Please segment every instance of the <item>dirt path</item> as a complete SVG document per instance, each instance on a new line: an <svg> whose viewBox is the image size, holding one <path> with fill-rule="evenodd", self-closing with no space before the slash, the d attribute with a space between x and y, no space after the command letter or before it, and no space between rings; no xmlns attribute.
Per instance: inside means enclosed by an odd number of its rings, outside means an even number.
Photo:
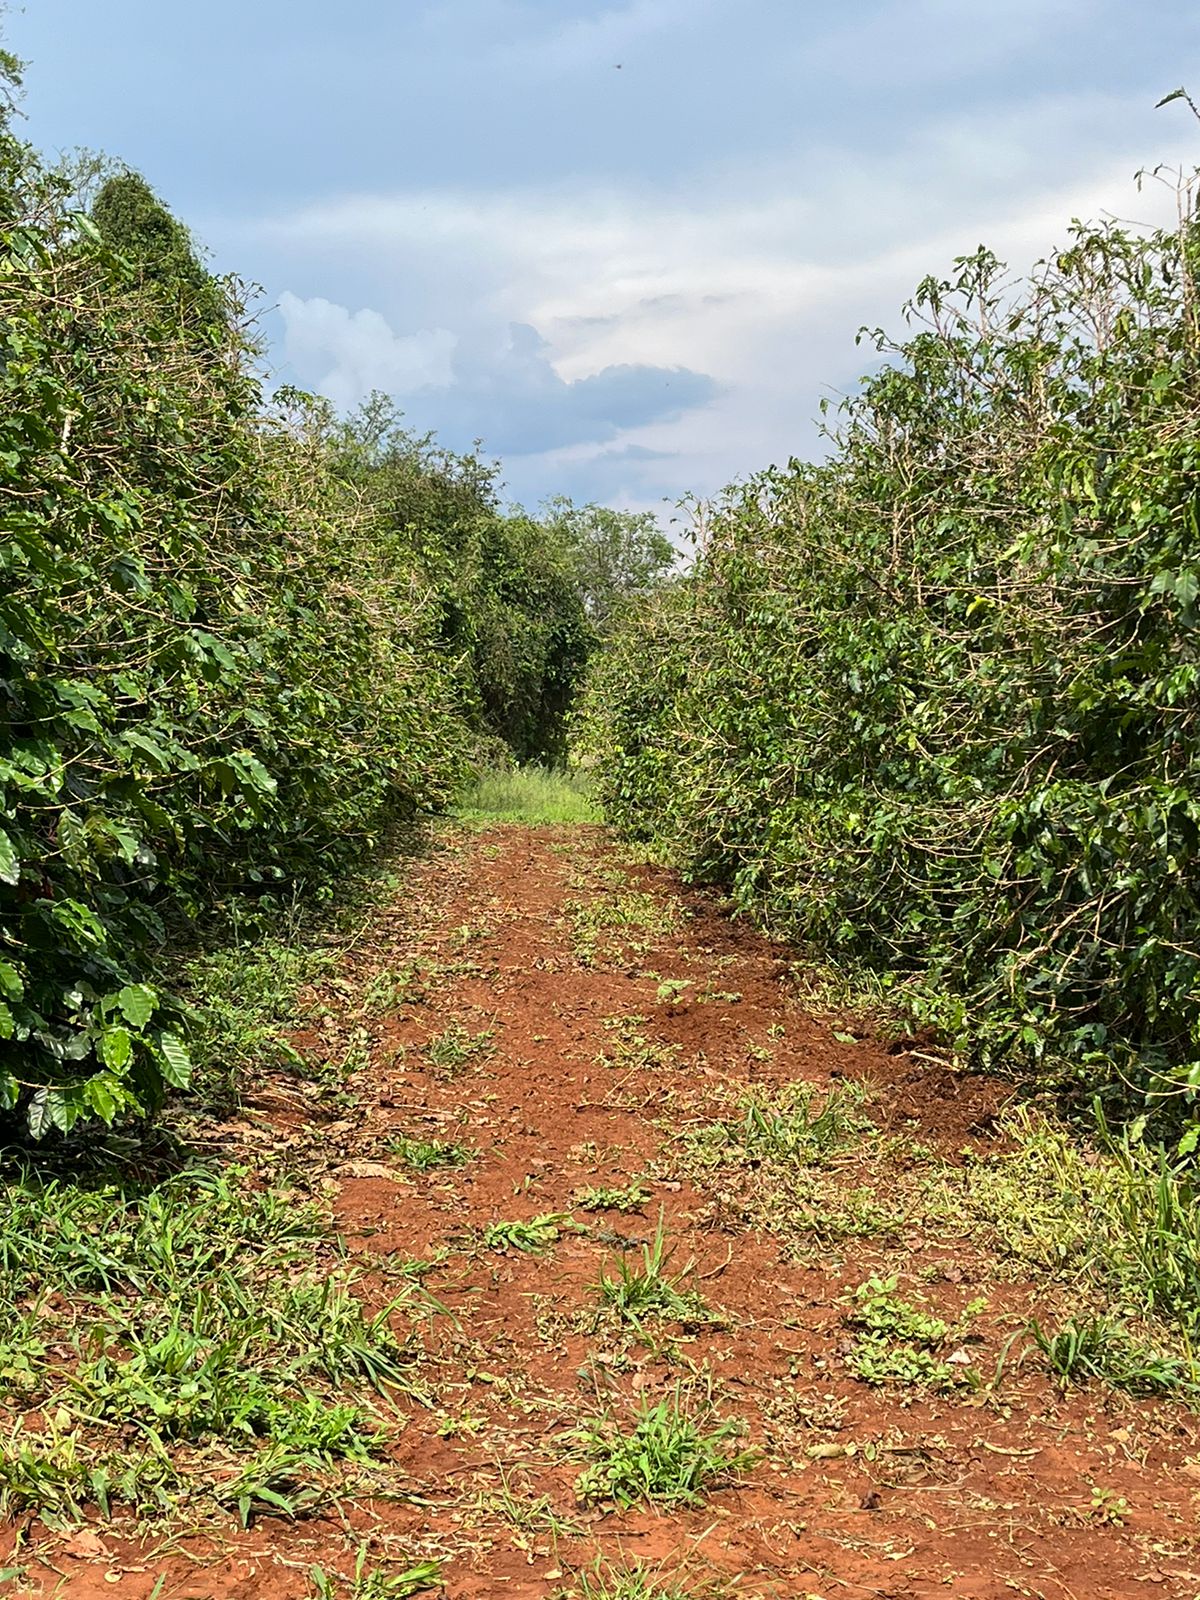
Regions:
<svg viewBox="0 0 1200 1600"><path fill-rule="evenodd" d="M363 1065L330 1101L267 1085L246 1124L254 1138L290 1142L291 1159L328 1162L341 1230L369 1265L366 1288L380 1306L412 1279L441 1307L412 1323L413 1395L401 1398L383 1493L302 1522L268 1519L216 1549L208 1539L183 1542L189 1558L125 1563L116 1594L162 1597L311 1595L310 1565L345 1575L360 1544L386 1573L435 1557L454 1600L590 1595L616 1600L664 1594L856 1600L861 1596L1079 1599L1200 1595L1195 1426L1186 1410L1090 1391L1067 1396L1014 1347L995 1390L990 1387L1014 1329L1071 1290L1031 1284L989 1231L964 1223L955 1203L965 1176L1002 1144L1000 1086L956 1076L923 1051L889 1050L803 1008L784 952L682 893L667 874L623 863L600 830L496 827L463 837L419 868L416 887L349 956L342 976L318 995L296 1048L312 1062L355 1051ZM643 1421L641 1453L671 1450L679 1416L712 1433L708 1465L748 1447L757 1457L700 1485L694 1504L617 1503L580 1431L611 1438ZM43 1593L110 1594L115 1586L81 1553ZM666 1266L643 1272L661 1225ZM659 1488L687 1478L660 1461ZM736 1421L743 1436L719 1438L722 1420Z"/></svg>

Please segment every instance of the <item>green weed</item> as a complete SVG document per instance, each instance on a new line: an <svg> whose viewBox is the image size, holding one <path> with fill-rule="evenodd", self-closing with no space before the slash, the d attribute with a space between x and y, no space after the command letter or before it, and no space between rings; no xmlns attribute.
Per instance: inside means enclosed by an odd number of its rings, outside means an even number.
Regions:
<svg viewBox="0 0 1200 1600"><path fill-rule="evenodd" d="M625 1421L608 1414L588 1422L575 1436L575 1443L589 1463L576 1481L576 1492L584 1504L611 1500L624 1510L642 1501L667 1505L690 1505L700 1503L707 1492L735 1479L758 1459L752 1451L731 1449L729 1444L743 1432L737 1421L717 1419L709 1394L698 1401L679 1384L670 1395L657 1402L643 1401Z"/></svg>
<svg viewBox="0 0 1200 1600"><path fill-rule="evenodd" d="M464 1068L468 1063L489 1056L494 1050L494 1030L486 1030L473 1034L460 1024L455 1023L428 1041L424 1047L424 1053L431 1066L443 1076L453 1076Z"/></svg>
<svg viewBox="0 0 1200 1600"><path fill-rule="evenodd" d="M731 1162L818 1165L858 1142L874 1126L863 1110L866 1094L860 1086L840 1081L821 1093L811 1084L796 1084L771 1097L754 1091L742 1099L740 1118L712 1122L683 1134L685 1147L705 1165Z"/></svg>
<svg viewBox="0 0 1200 1600"><path fill-rule="evenodd" d="M580 1209L590 1212L613 1210L626 1214L640 1213L653 1191L639 1180L632 1180L624 1186L588 1186L575 1192L574 1202Z"/></svg>
<svg viewBox="0 0 1200 1600"><path fill-rule="evenodd" d="M652 1242L642 1247L640 1265L631 1265L628 1257L621 1255L614 1277L602 1272L597 1288L601 1301L615 1310L620 1317L638 1328L649 1317L689 1324L710 1321L711 1316L700 1292L685 1285L694 1268L692 1261L673 1274L669 1269L672 1252L666 1248L663 1218L661 1214Z"/></svg>
<svg viewBox="0 0 1200 1600"><path fill-rule="evenodd" d="M403 1006L423 1003L427 995L427 987L421 976L425 969L421 961L411 960L398 970L384 970L374 975L364 987L361 1000L362 1010L369 1015L376 1016L396 1010Z"/></svg>
<svg viewBox="0 0 1200 1600"><path fill-rule="evenodd" d="M547 1213L525 1221L498 1221L485 1228L481 1236L481 1242L485 1248L502 1253L509 1250L537 1253L549 1248L558 1240L565 1224L570 1223L568 1213Z"/></svg>
<svg viewBox="0 0 1200 1600"><path fill-rule="evenodd" d="M371 1565L367 1544L359 1547L352 1572L348 1577L330 1573L321 1566L312 1566L309 1574L316 1600L401 1600L439 1586L442 1580L441 1563L435 1560L420 1561L407 1566L403 1571L389 1571L383 1567Z"/></svg>
<svg viewBox="0 0 1200 1600"><path fill-rule="evenodd" d="M1052 1331L1033 1318L1027 1330L1051 1371L1067 1385L1099 1381L1136 1395L1200 1394L1194 1363L1156 1351L1135 1339L1120 1319L1110 1314L1072 1317Z"/></svg>
<svg viewBox="0 0 1200 1600"><path fill-rule="evenodd" d="M947 1322L897 1297L898 1279L894 1276L884 1279L874 1276L853 1290L853 1309L846 1319L850 1325L884 1337L900 1339L926 1348L935 1349L944 1342L950 1330Z"/></svg>
<svg viewBox="0 0 1200 1600"><path fill-rule="evenodd" d="M968 1363L942 1358L938 1353L952 1332L962 1329L982 1303L968 1308L954 1330L948 1322L895 1295L898 1279L872 1277L853 1291L852 1308L845 1321L859 1332L846 1361L854 1375L871 1385L913 1385L949 1392L962 1388L979 1388L979 1378Z"/></svg>
<svg viewBox="0 0 1200 1600"><path fill-rule="evenodd" d="M436 1140L428 1140L400 1137L389 1141L387 1148L407 1166L418 1172L461 1167L471 1160L474 1152L460 1143Z"/></svg>

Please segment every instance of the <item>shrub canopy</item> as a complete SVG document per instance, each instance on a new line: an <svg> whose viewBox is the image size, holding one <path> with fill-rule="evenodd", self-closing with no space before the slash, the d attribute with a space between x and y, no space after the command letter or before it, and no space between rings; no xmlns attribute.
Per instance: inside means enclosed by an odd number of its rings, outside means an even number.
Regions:
<svg viewBox="0 0 1200 1600"><path fill-rule="evenodd" d="M918 287L903 340L872 336L885 361L836 419L829 459L769 471L724 496L695 570L631 623L591 684L589 732L607 811L628 833L653 841L696 878L728 885L738 903L826 956L873 970L985 1061L1067 1062L1080 1089L1175 1118L1189 1114L1200 1082L1200 660L1198 656L1200 397L1196 230L1189 220L1179 232L1076 226L1067 247L1016 284L984 248Z"/></svg>

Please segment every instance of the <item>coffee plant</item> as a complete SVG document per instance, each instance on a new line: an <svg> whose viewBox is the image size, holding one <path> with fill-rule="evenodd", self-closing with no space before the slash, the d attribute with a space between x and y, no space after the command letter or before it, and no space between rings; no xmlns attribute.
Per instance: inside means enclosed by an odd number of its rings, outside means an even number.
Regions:
<svg viewBox="0 0 1200 1600"><path fill-rule="evenodd" d="M1066 1078L1079 1095L1176 1133L1190 1152L1200 1071L1200 655L1197 650L1200 549L1196 488L1200 449L1199 243L1188 192L1177 231L1076 226L1066 246L1019 282L984 248L917 288L903 339L869 336L885 361L829 423L831 455L816 466L793 461L728 492L712 512L693 572L638 615L594 672L586 731L609 817L821 956L881 976L918 1020L936 1024L977 1061Z"/></svg>
<svg viewBox="0 0 1200 1600"><path fill-rule="evenodd" d="M152 1111L167 1088L188 1083L186 1029L163 978L165 957L189 925L216 923L234 901L259 912L335 875L377 837L390 816L444 805L483 750L551 756L561 749L563 711L590 640L579 597L532 522L500 515L490 468L387 429L382 443L364 419L337 425L320 403L292 392L264 401L243 296L202 267L184 230L134 174L109 176L89 216L13 131L0 95L0 1110L35 1135ZM1 57L2 88L13 89L17 63Z"/></svg>

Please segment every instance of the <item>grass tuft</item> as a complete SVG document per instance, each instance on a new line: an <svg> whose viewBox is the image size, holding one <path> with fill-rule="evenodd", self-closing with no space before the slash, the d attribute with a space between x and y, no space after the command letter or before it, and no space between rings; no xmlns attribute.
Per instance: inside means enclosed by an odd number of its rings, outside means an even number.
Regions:
<svg viewBox="0 0 1200 1600"><path fill-rule="evenodd" d="M1037 1319L1031 1319L1027 1331L1051 1370L1066 1386L1098 1381L1141 1397L1177 1394L1193 1397L1200 1394L1194 1363L1155 1350L1133 1337L1124 1323L1112 1313L1070 1318L1053 1331L1043 1327Z"/></svg>
<svg viewBox="0 0 1200 1600"><path fill-rule="evenodd" d="M673 1252L666 1248L663 1217L661 1213L652 1243L642 1247L640 1266L632 1265L624 1255L618 1260L616 1275L611 1277L602 1272L597 1288L603 1302L614 1309L622 1319L638 1327L649 1317L689 1324L711 1321L711 1315L700 1292L686 1286L686 1280L695 1269L692 1261L674 1274L668 1270Z"/></svg>
<svg viewBox="0 0 1200 1600"><path fill-rule="evenodd" d="M589 1421L574 1437L589 1464L576 1481L576 1491L583 1504L612 1501L625 1510L640 1502L670 1505L693 1505L701 1503L706 1493L735 1479L758 1459L754 1452L729 1448L743 1430L737 1421L717 1419L708 1393L696 1403L679 1384L671 1394L655 1403L643 1401L625 1422L607 1414Z"/></svg>
<svg viewBox="0 0 1200 1600"><path fill-rule="evenodd" d="M429 1139L418 1139L402 1136L390 1141L387 1147L406 1167L418 1172L459 1168L471 1160L473 1152L461 1143Z"/></svg>

